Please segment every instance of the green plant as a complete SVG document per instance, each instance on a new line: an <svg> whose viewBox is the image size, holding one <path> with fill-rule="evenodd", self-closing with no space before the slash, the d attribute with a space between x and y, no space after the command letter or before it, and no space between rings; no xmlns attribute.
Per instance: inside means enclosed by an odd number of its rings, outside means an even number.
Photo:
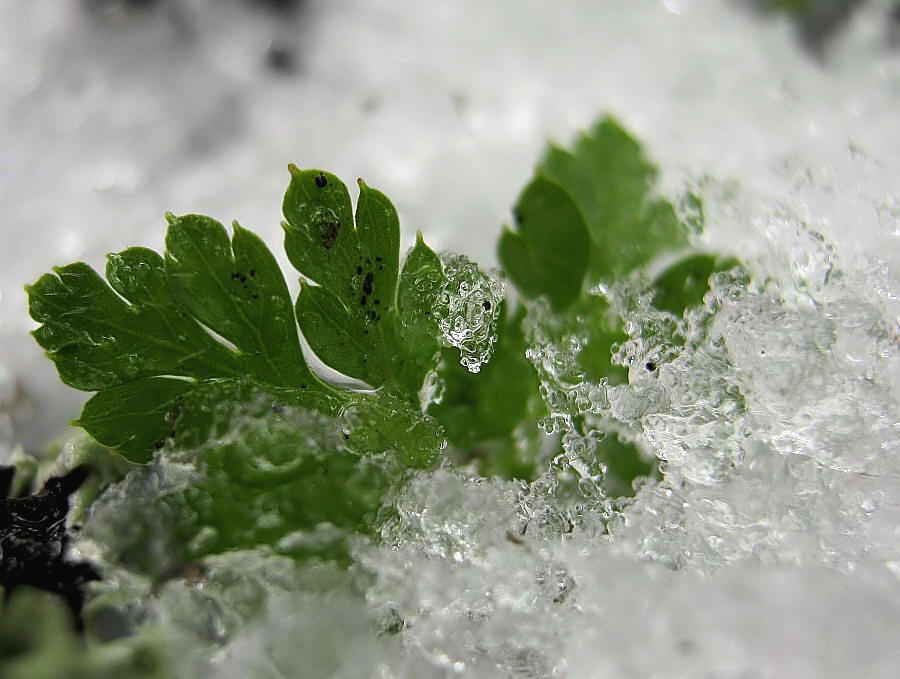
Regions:
<svg viewBox="0 0 900 679"><path fill-rule="evenodd" d="M89 529L109 560L162 581L208 555L260 546L302 560L318 556L346 563L348 537L375 534L385 517L384 498L401 488L411 470L429 468L444 459L476 466L481 474L533 480L565 443L544 434L556 417L567 418L568 435L602 436L588 465L601 470L607 495L629 495L635 479L657 473L637 445L601 420L566 414L565 395L554 394L534 353L536 327L542 327L553 344L577 336L579 348L569 368L573 382L620 384L629 377L615 350L627 338L622 313L601 290L627 279L675 326L679 317L703 302L711 274L733 267L736 261L689 249L690 234L703 230L703 203L690 193L681 209L654 194L656 171L635 139L611 118L604 118L579 138L571 151L552 145L515 203L513 227L502 230L498 256L520 299L504 299L499 279L460 257L438 257L419 236L401 267L399 222L394 207L383 194L360 181L355 214L347 187L329 172L293 168L283 204L286 253L303 279L295 302L271 253L258 237L235 222L232 234L210 217L167 215L166 252L133 247L108 257L105 279L83 262L60 267L27 288L31 315L41 326L33 333L67 385L93 393L77 422L91 437L91 461L108 449L128 462L104 467L128 502L98 496ZM298 328L321 363L355 381L326 379L306 362ZM94 483L88 503L101 489Z"/></svg>

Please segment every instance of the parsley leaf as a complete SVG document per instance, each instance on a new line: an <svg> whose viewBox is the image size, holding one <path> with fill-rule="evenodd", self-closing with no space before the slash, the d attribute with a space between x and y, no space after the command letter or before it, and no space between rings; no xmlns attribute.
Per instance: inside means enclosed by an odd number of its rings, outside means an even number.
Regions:
<svg viewBox="0 0 900 679"><path fill-rule="evenodd" d="M525 297L547 296L555 310L563 310L579 298L585 278L591 283L615 280L646 264L659 254L684 247L687 243L687 228L680 223L671 204L650 194L657 170L644 158L640 145L617 123L608 117L599 121L590 132L581 135L571 151L552 145L538 167L535 177L520 196L514 210L517 232L505 230L499 242L498 255L510 277Z"/></svg>
<svg viewBox="0 0 900 679"><path fill-rule="evenodd" d="M660 273L651 283L654 294L653 305L657 308L681 317L686 309L701 304L705 294L709 289L708 279L715 273L725 271L739 265L739 261L732 257L725 257L704 253L700 253L682 258Z"/></svg>
<svg viewBox="0 0 900 679"><path fill-rule="evenodd" d="M400 366L399 380L411 390L418 390L421 386L425 375L436 365L441 348L439 328L433 310L444 279L443 266L439 258L425 243L419 231L414 247L406 258L400 277L398 295L398 312L403 334L403 343L407 354L404 364Z"/></svg>
<svg viewBox="0 0 900 679"><path fill-rule="evenodd" d="M302 355L287 287L272 255L257 236L235 224L231 240L221 223L192 214L178 218L170 215L165 259L147 248L131 248L107 258L107 284L90 266L79 262L55 269L27 289L32 317L42 324L33 334L58 369L63 381L76 388L99 392L86 403L78 423L99 442L113 448L132 461L146 462L167 437L175 436L185 404L204 398L204 391L241 390L248 381L283 393L291 399L329 410L341 402L341 395L320 381L308 368Z"/></svg>
<svg viewBox="0 0 900 679"><path fill-rule="evenodd" d="M439 285L443 275L439 260L420 239L403 277L399 277L399 224L396 211L384 195L361 182L355 222L345 184L331 174L315 170L302 171L292 166L290 183L284 201L286 251L293 264L317 285L303 284L295 309L281 272L271 252L256 235L235 223L232 237L216 220L198 215L170 216L164 257L146 248L130 248L107 258L106 280L81 261L56 269L27 288L31 316L41 324L33 335L55 363L65 384L96 393L86 404L77 423L97 440L134 462L146 462L170 437L195 446L217 419L215 411L265 394L280 403L309 407L324 413L335 413L360 397L324 383L305 362L297 331L298 320L313 351L330 367L379 387L387 383L414 403L425 375L437 363L438 331L428 319L431 298L420 290L426 250L434 259L426 264L431 285ZM398 284L403 290L406 312L402 321L397 308Z"/></svg>
<svg viewBox="0 0 900 679"><path fill-rule="evenodd" d="M526 310L521 306L511 315L505 307L492 359L475 375L460 365L449 350L445 350L438 374L444 385L443 398L427 410L442 424L460 462L476 461L481 475L532 480L537 472L537 451L541 448L537 420L547 412L539 395L537 374L525 355L526 345L521 325Z"/></svg>
<svg viewBox="0 0 900 679"><path fill-rule="evenodd" d="M378 387L395 376L396 305L399 250L399 222L396 211L385 195L361 182L355 225L349 193L345 185L332 174L315 170L300 170L292 165L290 185L284 199L285 248L291 263L316 285L304 284L297 301L297 320L315 354L336 371Z"/></svg>
<svg viewBox="0 0 900 679"><path fill-rule="evenodd" d="M687 246L687 230L679 221L671 204L650 194L658 171L644 157L640 144L612 118L604 117L589 132L579 137L571 152L552 145L538 167L538 173L566 189L583 215L591 240L590 272L592 280L612 280L623 276L663 252Z"/></svg>
<svg viewBox="0 0 900 679"><path fill-rule="evenodd" d="M524 189L514 210L517 231L504 229L498 245L499 258L521 292L528 297L547 296L555 309L563 309L579 297L589 261L590 243L584 219L572 198L561 186L538 175Z"/></svg>
<svg viewBox="0 0 900 679"><path fill-rule="evenodd" d="M522 192L514 208L515 230L504 229L498 244L498 256L512 282L526 299L547 298L553 315L553 341L560 346L570 337L578 338L577 370L584 380L617 384L628 380L624 367L612 364L612 349L626 340L622 318L611 309L608 299L589 290L598 283L611 283L634 275L661 257L687 248L689 232L703 230L702 201L694 194L688 194L682 211L689 217L683 224L671 203L652 194L658 170L645 157L639 143L616 121L606 116L578 138L570 150L551 145L538 166L534 177ZM655 307L681 317L687 308L701 304L711 275L736 265L736 260L703 253L689 253L663 270L648 285ZM610 434L597 452L598 460L607 466L606 482L609 492L630 494L632 477L652 471L634 446ZM472 419L468 439L476 438L473 428L478 428L480 438L489 439L497 433ZM451 402L460 405L472 397L448 381ZM450 403L442 407L452 411Z"/></svg>

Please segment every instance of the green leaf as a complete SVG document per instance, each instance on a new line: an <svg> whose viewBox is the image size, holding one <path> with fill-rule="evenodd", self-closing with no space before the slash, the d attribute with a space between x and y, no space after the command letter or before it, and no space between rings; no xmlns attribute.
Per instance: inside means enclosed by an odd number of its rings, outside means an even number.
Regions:
<svg viewBox="0 0 900 679"><path fill-rule="evenodd" d="M297 302L297 316L302 331L316 354L328 365L341 373L379 387L390 377L392 359L391 348L386 338L392 335L394 320L399 262L399 223L395 209L384 195L361 182L355 226L348 192L345 185L334 175L317 170L301 170L291 165L291 181L284 200L285 249L291 262L303 274L319 286L304 285Z"/></svg>
<svg viewBox="0 0 900 679"><path fill-rule="evenodd" d="M82 427L103 445L117 450L132 461L142 463L150 460L154 451L162 447L169 436L173 433L173 414L177 406L194 387L194 383L189 381L157 377L150 377L99 391L84 405L80 418L72 424Z"/></svg>
<svg viewBox="0 0 900 679"><path fill-rule="evenodd" d="M400 227L397 213L392 203L379 191L369 187L360 179L358 183L360 190L357 207L356 220L364 269L363 286L365 286L370 273L372 292L367 292L365 288L362 292L373 299L380 299L381 306L391 309L395 308L399 261Z"/></svg>
<svg viewBox="0 0 900 679"><path fill-rule="evenodd" d="M380 360L384 355L384 348L379 343L380 338L366 320L354 318L336 295L322 287L303 284L297 302L296 311L298 321L314 353L325 363L346 375L362 380L373 386L379 386L386 380L386 370Z"/></svg>
<svg viewBox="0 0 900 679"><path fill-rule="evenodd" d="M375 396L353 394L339 414L325 414L300 406L284 405L277 394L259 392L248 400L220 399L226 410L214 426L216 435L200 440L195 448L184 446L163 451L167 462L196 477L195 482L164 486L148 481L158 476L160 467L150 466L136 470L126 482L127 491L95 506L88 530L91 538L106 547L106 558L154 578L163 577L186 562L229 550L267 546L273 551L299 559L316 556L348 562L347 540L355 532L372 532L383 500L404 478L408 470L431 467L444 439L435 421L408 407L405 400L385 391Z"/></svg>
<svg viewBox="0 0 900 679"><path fill-rule="evenodd" d="M709 289L709 277L715 273L728 270L740 264L734 257L722 257L710 254L696 254L682 258L659 274L652 282L652 289L654 293L653 304L658 309L668 311L677 316L681 316L687 308L697 306L703 303L703 297Z"/></svg>
<svg viewBox="0 0 900 679"><path fill-rule="evenodd" d="M689 233L703 231L702 198L689 192L679 205L686 223L681 223L671 203L653 195L658 170L645 157L640 144L612 118L605 117L578 138L570 150L551 145L538 167L534 179L524 188L516 207L517 230L504 229L498 244L499 259L518 290L525 298L548 297L553 315L543 326L560 347L571 337L578 337L581 346L574 365L575 378L620 385L628 380L626 369L612 363L613 349L629 338L624 331L624 319L611 307L607 297L589 290L598 283L615 283L645 268L662 256L686 248ZM736 263L705 254L689 254L654 279L650 287L656 307L681 315L686 308L702 303L710 275ZM466 408L474 410L483 386L467 385L459 376L446 375L448 400L436 414L446 425L451 442L479 451L496 432L479 428L478 417L466 417ZM606 483L614 494L630 494L632 478L649 473L635 446L610 434L597 451L607 468ZM511 420L505 423L509 432L515 426Z"/></svg>
<svg viewBox="0 0 900 679"><path fill-rule="evenodd" d="M569 321L566 331L586 337L585 345L578 354L578 362L588 379L595 383L605 378L613 385L627 382L627 371L621 366L612 364L612 350L614 345L620 344L628 339L619 317L612 313L606 299L597 295L585 295L570 310Z"/></svg>
<svg viewBox="0 0 900 679"><path fill-rule="evenodd" d="M397 307L399 268L399 223L396 211L384 195L361 181L355 225L347 188L330 173L293 168L284 201L285 245L290 259L313 283L303 283L295 307L274 257L258 237L235 223L232 237L218 221L200 215L170 216L164 257L144 248L132 248L108 257L107 282L83 262L57 269L27 288L31 314L41 325L34 333L67 384L96 393L85 406L77 423L97 440L135 462L145 462L170 439L197 445L236 403L272 395L280 404L300 405L328 413L338 412L354 397L323 382L306 365L299 340L297 319L313 351L330 367L375 386L406 393L406 407L418 406L418 392L437 355L439 331L434 323L412 322L413 316L427 317L443 278L441 263L420 239L405 274L403 289L407 319L401 322ZM419 289L427 278L430 288Z"/></svg>
<svg viewBox="0 0 900 679"><path fill-rule="evenodd" d="M533 298L546 295L555 309L564 309L580 295L591 252L591 246L583 217L565 189L538 175L524 189L514 209L517 231L504 230L499 245L499 257L508 274L524 295Z"/></svg>
<svg viewBox="0 0 900 679"><path fill-rule="evenodd" d="M592 280L613 280L648 262L660 253L687 245L687 230L679 221L670 203L653 197L651 193L657 172L655 167L645 159L640 144L612 118L606 117L578 139L571 153L556 146L550 148L539 166L538 173L562 187L570 194L585 220L592 244L590 270Z"/></svg>
<svg viewBox="0 0 900 679"><path fill-rule="evenodd" d="M603 482L607 493L613 497L630 497L634 495L633 481L638 478L658 476L658 467L656 461L647 461L634 443L623 441L617 432L610 432L598 443L595 453L596 459L606 467L606 471Z"/></svg>
<svg viewBox="0 0 900 679"><path fill-rule="evenodd" d="M283 206L286 254L295 268L319 285L328 289L346 304L358 298L362 283L353 274L356 268L362 266L360 246L354 225L350 197L345 185L331 173L315 170L302 171L292 165L290 169L291 181L284 197Z"/></svg>
<svg viewBox="0 0 900 679"><path fill-rule="evenodd" d="M443 281L443 267L439 258L425 243L419 231L414 247L406 258L400 278L398 294L398 310L406 355L404 364L398 367L401 381L410 389L419 389L426 374L435 367L441 347L439 340L440 332L432 311Z"/></svg>
<svg viewBox="0 0 900 679"><path fill-rule="evenodd" d="M172 217L166 238L166 273L172 293L193 317L232 343L237 350L236 360L245 374L252 374L262 382L276 386L291 386L314 379L306 365L300 348L292 305L286 283L272 254L258 237L235 223L233 239L229 239L224 227L213 219L195 214L179 218Z"/></svg>
<svg viewBox="0 0 900 679"><path fill-rule="evenodd" d="M55 363L64 382L78 389L97 390L154 375L186 375L205 377L241 374L235 356L200 327L174 299L165 278L164 262L158 254L143 248L132 248L108 257L107 276L115 291L89 266L80 262L54 269L55 274L45 274L33 285L27 287L31 316L42 325L32 334Z"/></svg>
<svg viewBox="0 0 900 679"><path fill-rule="evenodd" d="M444 381L443 399L428 410L444 427L449 441L455 448L462 462L477 461L481 474L532 480L537 472L535 456L540 447L540 440L530 440L529 445L519 446L519 437L513 432L521 426L526 429L521 435L538 435L537 420L545 411L539 395L537 374L525 355L526 345L521 323L525 315L524 306L511 316L503 309L504 321L500 328L492 359L475 375L460 365L449 350L445 350L438 376Z"/></svg>
<svg viewBox="0 0 900 679"><path fill-rule="evenodd" d="M317 285L303 284L296 309L301 329L317 356L331 368L378 388L388 383L401 388L414 401L437 348L438 331L435 325L410 324L399 315L398 294L406 310L411 309L410 283L416 269L426 267L433 282L439 285L441 268L439 260L420 239L399 281L399 221L395 208L382 193L359 181L360 192L354 224L349 194L343 183L332 174L318 170L301 170L291 165L291 182L284 200L285 247L291 262L305 276ZM436 288L430 288L422 294L416 293L416 313L430 312Z"/></svg>
<svg viewBox="0 0 900 679"><path fill-rule="evenodd" d="M99 392L88 401L77 423L100 442L111 447L132 461L144 462L174 434L182 402L205 391L209 383L252 383L295 391L297 400L325 409L336 407L342 397L312 374L302 357L291 300L276 261L258 237L236 225L232 240L219 222L193 214L179 218L169 215L166 258L144 248L132 248L108 257L106 282L84 262L56 269L27 288L31 314L41 325L34 333L66 383L81 389Z"/></svg>

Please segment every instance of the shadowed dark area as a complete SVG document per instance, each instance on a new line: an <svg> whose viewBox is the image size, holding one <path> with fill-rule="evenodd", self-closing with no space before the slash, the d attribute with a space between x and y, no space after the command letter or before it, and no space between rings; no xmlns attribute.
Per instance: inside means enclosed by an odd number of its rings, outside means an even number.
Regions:
<svg viewBox="0 0 900 679"><path fill-rule="evenodd" d="M0 584L8 595L20 586L29 586L56 593L62 597L76 616L77 625L82 625L81 614L84 601L83 587L86 582L99 579L99 575L89 563L69 560L66 553L70 538L66 529L66 519L69 509L69 496L82 485L88 474L86 467L78 467L62 477L49 479L42 490L34 495L17 498L5 498L12 481L12 467L5 467L0 470L0 489L4 494L0 502Z"/></svg>

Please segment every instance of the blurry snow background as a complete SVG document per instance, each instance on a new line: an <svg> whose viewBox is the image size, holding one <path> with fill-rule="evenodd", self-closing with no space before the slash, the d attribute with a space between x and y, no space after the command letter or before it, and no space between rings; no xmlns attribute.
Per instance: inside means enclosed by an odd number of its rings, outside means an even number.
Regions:
<svg viewBox="0 0 900 679"><path fill-rule="evenodd" d="M406 245L421 228L432 243L493 265L495 238L548 137L566 143L601 112L611 111L643 142L671 196L690 186L706 186L711 219L702 244L739 255L775 280L775 294L719 291L719 334L745 383L754 418L710 434L712 443L735 442L745 425L759 448L742 451L750 462L736 474L693 469L677 407L642 425L683 485L647 493L618 526L613 550L585 537L563 543L550 532L522 544L503 538L525 507L514 484L469 482L445 472L426 477L397 503L410 522L385 529L390 550L361 550L359 557L379 577L370 594L371 605L418 619L406 639L407 676L655 676L715 677L890 676L900 661L900 553L897 445L898 187L900 148L900 63L895 2L820 3L854 8L826 39L786 18L757 15L758 3L675 0L549 2L249 2L234 0L113 1L1 0L0 22L0 439L41 447L77 412L82 396L65 389L30 337L23 286L53 266L81 258L102 269L104 253L139 244L161 248L165 211L205 213L255 229L280 253L280 202L289 163L330 169L349 182L358 175L390 196L400 210ZM277 627L295 610L281 647L264 626L235 641L235 677L270 643L286 653L323 608L316 595L299 593L269 611ZM309 645L353 677L383 661L382 678L397 670L393 641L374 646L365 629L347 628L349 643L364 656L340 660L341 650ZM672 386L703 390L701 379L715 374L700 350L677 364ZM357 617L358 601L331 602L334 628ZM768 336L779 361L760 364L753 353Z"/></svg>

